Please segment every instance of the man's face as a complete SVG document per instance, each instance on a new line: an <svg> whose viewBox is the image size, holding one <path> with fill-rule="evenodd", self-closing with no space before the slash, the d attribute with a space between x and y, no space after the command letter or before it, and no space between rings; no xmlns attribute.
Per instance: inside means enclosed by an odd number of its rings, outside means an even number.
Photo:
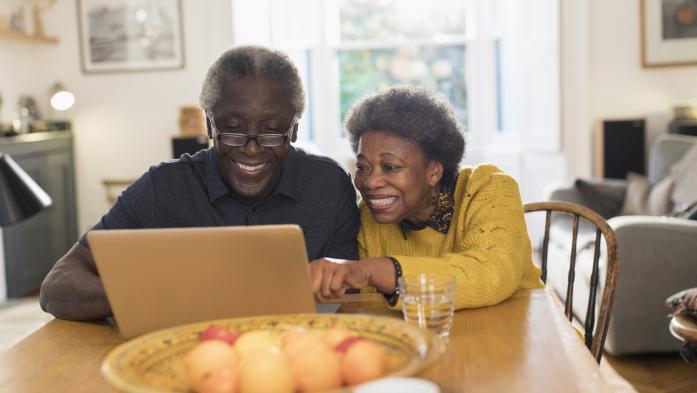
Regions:
<svg viewBox="0 0 697 393"><path fill-rule="evenodd" d="M290 142L296 139L297 125L292 125L294 114L287 93L280 83L248 77L224 85L221 97L208 113L209 132L214 139L214 146L216 150L218 167L226 184L242 197L255 201L260 200L268 196L278 182L283 166L288 154ZM248 140L245 146L235 147L225 145L217 135L227 133L243 134L251 136L263 134L284 134L292 127L291 132L282 144L276 147L261 147L256 140Z"/></svg>

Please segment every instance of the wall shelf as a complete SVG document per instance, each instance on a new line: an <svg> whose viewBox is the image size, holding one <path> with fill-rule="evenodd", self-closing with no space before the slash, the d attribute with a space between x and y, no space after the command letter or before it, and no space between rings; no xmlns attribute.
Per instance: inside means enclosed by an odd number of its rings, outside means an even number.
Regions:
<svg viewBox="0 0 697 393"><path fill-rule="evenodd" d="M54 37L48 37L41 35L31 35L26 33L14 31L0 31L0 40L15 40L29 42L49 44L58 44L58 39Z"/></svg>

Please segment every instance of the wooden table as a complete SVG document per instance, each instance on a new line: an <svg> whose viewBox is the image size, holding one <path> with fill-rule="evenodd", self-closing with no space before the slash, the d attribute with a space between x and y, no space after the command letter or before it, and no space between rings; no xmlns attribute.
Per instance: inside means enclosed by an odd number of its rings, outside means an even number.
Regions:
<svg viewBox="0 0 697 393"><path fill-rule="evenodd" d="M545 289L519 291L514 296L497 306L456 312L447 353L419 376L437 382L443 393L460 392L604 392L608 390L600 375L598 365ZM53 320L0 357L0 392L115 392L100 375L99 368L102 360L110 350L124 341L109 325L105 324ZM392 313L379 304L353 303L342 306L344 312Z"/></svg>

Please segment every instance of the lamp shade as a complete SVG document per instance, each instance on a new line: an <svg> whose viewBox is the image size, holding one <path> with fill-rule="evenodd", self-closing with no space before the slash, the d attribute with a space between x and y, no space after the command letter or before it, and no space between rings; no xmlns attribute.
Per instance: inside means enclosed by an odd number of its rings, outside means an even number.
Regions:
<svg viewBox="0 0 697 393"><path fill-rule="evenodd" d="M14 224L30 217L52 204L50 196L23 170L16 163L8 154L0 153L0 226L4 226Z"/></svg>
<svg viewBox="0 0 697 393"><path fill-rule="evenodd" d="M64 111L70 109L74 105L75 101L75 97L73 93L68 90L60 83L56 82L52 87L50 93L50 104L52 108L58 111Z"/></svg>

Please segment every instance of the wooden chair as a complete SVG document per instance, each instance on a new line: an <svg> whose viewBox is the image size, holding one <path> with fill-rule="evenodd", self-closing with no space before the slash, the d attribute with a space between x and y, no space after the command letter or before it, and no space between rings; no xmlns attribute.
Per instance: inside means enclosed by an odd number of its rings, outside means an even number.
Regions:
<svg viewBox="0 0 697 393"><path fill-rule="evenodd" d="M573 321L573 286L575 278L576 249L580 216L595 226L596 230L593 263L590 284L590 291L584 324L585 343L598 362L600 362L611 316L615 290L619 268L619 260L617 252L617 243L615 233L604 218L595 212L578 204L555 201L524 204L525 213L546 211L545 229L541 253L541 280L546 283L547 277L547 259L552 212L568 214L573 215L573 232L566 292L564 303L564 313L569 320ZM607 249L607 271L597 324L595 320L596 296L599 281L598 276L598 268L601 234L605 238ZM562 261L553 261L554 264Z"/></svg>

